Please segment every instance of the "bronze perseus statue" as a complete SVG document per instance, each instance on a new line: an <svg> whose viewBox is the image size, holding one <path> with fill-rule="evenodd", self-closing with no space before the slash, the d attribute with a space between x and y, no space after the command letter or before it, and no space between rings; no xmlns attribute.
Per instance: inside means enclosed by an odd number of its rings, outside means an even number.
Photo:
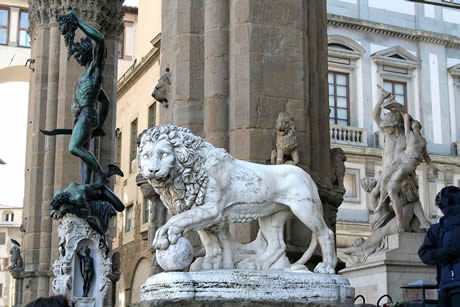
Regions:
<svg viewBox="0 0 460 307"><path fill-rule="evenodd" d="M109 107L109 100L106 94L102 88L102 84L104 77L104 69L107 50L106 51L104 36L96 29L80 21L74 11L70 10L66 15L57 15L57 20L59 29L65 40L65 44L68 49L68 59L73 55L78 64L86 68L76 85L71 110L74 116L74 125L73 129L57 129L50 131L42 131L45 135L67 134L71 134L69 146L69 151L75 156L79 157L82 161L81 166L82 184L89 184L91 180L92 171L98 175L97 183L103 185L108 183L108 179L112 174L124 175L117 166L110 164L107 173L103 170L93 153L88 150L89 146L89 142L92 137L104 136L105 134L102 128L108 113ZM82 30L87 37L81 39L80 42L74 42L76 29ZM100 103L100 107L98 112L98 103Z"/></svg>

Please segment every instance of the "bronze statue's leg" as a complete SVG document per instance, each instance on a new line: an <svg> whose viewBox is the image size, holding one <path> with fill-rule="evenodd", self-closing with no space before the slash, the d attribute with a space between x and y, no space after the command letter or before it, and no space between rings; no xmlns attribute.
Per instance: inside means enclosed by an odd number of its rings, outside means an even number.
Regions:
<svg viewBox="0 0 460 307"><path fill-rule="evenodd" d="M78 157L85 162L88 167L93 171L98 174L101 183L105 184L107 180L106 175L98 162L93 154L84 147L84 146L90 139L93 128L92 121L88 118L87 109L86 107L80 114L79 118L74 127L72 135L70 140L69 147L69 151L74 155Z"/></svg>
<svg viewBox="0 0 460 307"><path fill-rule="evenodd" d="M80 162L81 170L82 185L83 184L89 184L91 181L92 171L86 164L82 159ZM88 141L82 146L87 150L89 150L89 141Z"/></svg>

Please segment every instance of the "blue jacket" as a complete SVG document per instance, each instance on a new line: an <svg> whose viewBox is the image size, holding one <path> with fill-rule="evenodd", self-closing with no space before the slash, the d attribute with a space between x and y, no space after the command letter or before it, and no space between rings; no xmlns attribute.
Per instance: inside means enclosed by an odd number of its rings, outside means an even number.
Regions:
<svg viewBox="0 0 460 307"><path fill-rule="evenodd" d="M439 290L444 293L453 288L460 288L460 189L453 187L446 187L441 192L440 202L439 206L445 216L441 218L440 222L431 226L426 235L423 243L418 252L419 257L425 264L437 266L437 279L439 286Z"/></svg>

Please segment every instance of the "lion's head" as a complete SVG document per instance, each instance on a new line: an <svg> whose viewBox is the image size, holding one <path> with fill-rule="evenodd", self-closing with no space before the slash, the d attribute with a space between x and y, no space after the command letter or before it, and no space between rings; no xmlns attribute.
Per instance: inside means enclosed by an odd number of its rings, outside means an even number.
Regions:
<svg viewBox="0 0 460 307"><path fill-rule="evenodd" d="M159 80L152 93L152 97L166 107L168 106L168 98L169 90L171 83L169 68L166 68L166 73L161 76Z"/></svg>
<svg viewBox="0 0 460 307"><path fill-rule="evenodd" d="M282 134L282 135L286 134L289 130L295 129L295 126L294 119L293 115L287 112L280 112L278 115L276 122L276 126L278 133Z"/></svg>
<svg viewBox="0 0 460 307"><path fill-rule="evenodd" d="M203 165L205 159L203 155L208 150L214 148L210 144L206 142L201 138L193 135L189 129L170 125L160 125L145 131L141 134L138 148L137 159L137 164L139 171L152 185L171 214L174 215L189 209L194 205L199 205L203 204L208 177Z"/></svg>

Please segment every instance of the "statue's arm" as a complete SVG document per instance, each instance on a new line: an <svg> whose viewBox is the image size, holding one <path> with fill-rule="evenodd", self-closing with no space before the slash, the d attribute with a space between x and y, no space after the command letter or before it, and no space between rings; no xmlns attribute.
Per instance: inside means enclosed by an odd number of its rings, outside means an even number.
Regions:
<svg viewBox="0 0 460 307"><path fill-rule="evenodd" d="M96 29L86 24L79 20L78 21L78 27L91 39L95 42L94 53L94 57L93 61L96 65L97 68L103 68L105 61L106 52L104 36Z"/></svg>
<svg viewBox="0 0 460 307"><path fill-rule="evenodd" d="M408 113L404 113L403 116L404 122L404 126L406 141L409 138L411 130L411 119L409 114Z"/></svg>
<svg viewBox="0 0 460 307"><path fill-rule="evenodd" d="M383 103L385 98L383 93L379 99L379 100L374 108L373 113L373 118L377 125L379 128L382 122L381 116L382 106Z"/></svg>

